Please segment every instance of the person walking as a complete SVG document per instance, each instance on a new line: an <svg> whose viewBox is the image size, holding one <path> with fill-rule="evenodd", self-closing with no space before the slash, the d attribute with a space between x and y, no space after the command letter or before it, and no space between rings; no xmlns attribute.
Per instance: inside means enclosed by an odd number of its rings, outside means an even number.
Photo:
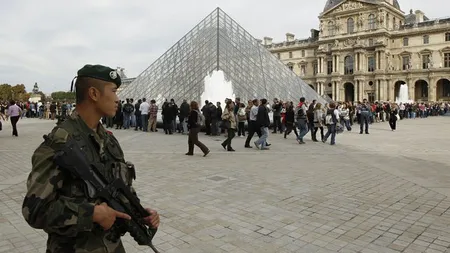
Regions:
<svg viewBox="0 0 450 253"><path fill-rule="evenodd" d="M7 114L10 119L11 124L13 129L12 134L14 136L18 137L17 124L18 121L22 113L22 109L18 106L17 106L15 101L13 100L10 101L10 105L8 108L8 114Z"/></svg>
<svg viewBox="0 0 450 253"><path fill-rule="evenodd" d="M199 133L203 124L204 124L204 119L202 114L199 110L199 107L197 102L195 101L191 101L190 106L190 110L187 121L188 123L189 132L188 139L188 152L184 155L193 156L194 154L194 145L195 145L201 149L204 154L204 158L205 157L210 153L210 151L203 143L199 141L198 136Z"/></svg>
<svg viewBox="0 0 450 253"><path fill-rule="evenodd" d="M327 110L326 116L325 123L327 126L328 130L323 139L322 142L325 143L330 136L331 134L331 140L330 145L335 145L336 141L336 127L338 123L339 116L339 112L336 108L336 104L334 103L330 103L329 107L331 108Z"/></svg>
<svg viewBox="0 0 450 253"><path fill-rule="evenodd" d="M224 127L227 129L227 139L221 144L223 148L230 152L234 152L235 151L231 146L232 139L235 137L236 127L237 127L236 122L236 118L234 112L234 106L233 102L231 100L227 101L226 106L223 112L222 117L223 122L224 126L225 124L228 126Z"/></svg>
<svg viewBox="0 0 450 253"><path fill-rule="evenodd" d="M391 128L392 131L396 131L396 125L397 121L400 117L399 116L398 108L397 105L394 105L391 109L390 113L389 124Z"/></svg>

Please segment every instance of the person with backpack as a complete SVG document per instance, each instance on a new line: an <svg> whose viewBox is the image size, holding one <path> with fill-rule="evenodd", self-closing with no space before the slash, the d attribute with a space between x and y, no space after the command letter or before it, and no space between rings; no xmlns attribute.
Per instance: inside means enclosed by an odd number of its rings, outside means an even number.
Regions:
<svg viewBox="0 0 450 253"><path fill-rule="evenodd" d="M199 131L200 132L201 128L205 126L205 119L203 115L199 110L199 107L197 102L195 101L191 101L190 106L190 110L188 118L188 126L189 130L188 141L188 151L185 155L189 156L193 156L194 154L194 145L195 145L201 149L204 154L204 158L205 157L210 153L210 151L203 143L199 141L198 136Z"/></svg>
<svg viewBox="0 0 450 253"><path fill-rule="evenodd" d="M306 100L303 96L301 99L300 97L300 102L297 108L297 118L296 116L297 122L297 126L299 129L299 134L297 138L298 143L301 144L306 144L303 140L304 136L309 132L308 126L307 111L307 107L305 102Z"/></svg>
<svg viewBox="0 0 450 253"><path fill-rule="evenodd" d="M227 139L221 144L224 149L230 152L234 152L235 151L231 146L232 139L235 137L236 127L236 118L234 112L235 104L234 106L233 101L229 100L228 102L227 100L226 106L223 112L222 116L223 128L228 130L227 131Z"/></svg>
<svg viewBox="0 0 450 253"><path fill-rule="evenodd" d="M367 103L367 99L364 99L363 102L360 107L360 134L363 134L363 130L365 130L365 133L368 134L369 134L369 122L371 114L371 108L369 104ZM365 126L365 129L364 128Z"/></svg>
<svg viewBox="0 0 450 253"><path fill-rule="evenodd" d="M325 122L326 125L328 130L323 139L322 142L325 143L330 136L331 134L331 140L330 145L335 145L336 143L336 129L339 117L340 117L339 112L336 108L336 104L334 103L330 103L329 108L326 113Z"/></svg>

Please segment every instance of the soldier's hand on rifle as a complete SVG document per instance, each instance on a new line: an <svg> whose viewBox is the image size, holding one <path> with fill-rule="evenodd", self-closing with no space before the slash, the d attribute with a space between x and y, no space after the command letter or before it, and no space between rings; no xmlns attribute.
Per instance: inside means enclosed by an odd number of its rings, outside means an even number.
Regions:
<svg viewBox="0 0 450 253"><path fill-rule="evenodd" d="M102 203L102 204L94 206L93 221L101 226L106 230L110 229L116 220L117 218L121 218L129 220L132 218L127 214L120 212L117 211L109 207L106 203Z"/></svg>
<svg viewBox="0 0 450 253"><path fill-rule="evenodd" d="M158 212L149 208L146 208L146 211L150 213L150 216L144 218L146 225L150 226L155 229L158 228L160 222L160 218Z"/></svg>

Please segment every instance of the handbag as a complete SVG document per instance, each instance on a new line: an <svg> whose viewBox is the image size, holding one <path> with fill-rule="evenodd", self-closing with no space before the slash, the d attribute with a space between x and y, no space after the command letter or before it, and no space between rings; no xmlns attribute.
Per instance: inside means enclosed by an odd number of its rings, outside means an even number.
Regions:
<svg viewBox="0 0 450 253"><path fill-rule="evenodd" d="M223 120L221 124L221 128L224 129L229 129L231 126L231 122L228 120Z"/></svg>
<svg viewBox="0 0 450 253"><path fill-rule="evenodd" d="M397 113L396 116L397 120L400 120L400 117Z"/></svg>

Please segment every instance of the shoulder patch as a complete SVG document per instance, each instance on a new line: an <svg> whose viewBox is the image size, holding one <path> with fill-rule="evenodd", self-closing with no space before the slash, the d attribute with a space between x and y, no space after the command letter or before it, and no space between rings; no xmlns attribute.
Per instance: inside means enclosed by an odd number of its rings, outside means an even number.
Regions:
<svg viewBox="0 0 450 253"><path fill-rule="evenodd" d="M61 128L57 128L53 135L54 137L54 141L57 142L61 142L65 143L67 140L69 136L69 134L65 129Z"/></svg>

